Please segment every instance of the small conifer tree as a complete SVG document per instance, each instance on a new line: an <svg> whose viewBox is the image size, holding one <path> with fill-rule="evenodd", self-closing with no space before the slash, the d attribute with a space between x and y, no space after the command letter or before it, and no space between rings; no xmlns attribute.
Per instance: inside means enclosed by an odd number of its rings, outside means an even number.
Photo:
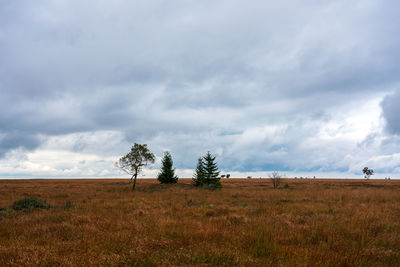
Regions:
<svg viewBox="0 0 400 267"><path fill-rule="evenodd" d="M193 180L194 185L199 186L212 186L217 188L221 187L221 186L218 168L216 163L215 162L215 157L212 156L210 152L207 152L206 156L202 157L199 158L198 161Z"/></svg>
<svg viewBox="0 0 400 267"><path fill-rule="evenodd" d="M162 162L162 167L160 173L159 173L157 178L160 183L177 183L178 179L178 178L175 174L175 169L172 168L173 164L173 162L171 154L169 152L165 152L164 155Z"/></svg>
<svg viewBox="0 0 400 267"><path fill-rule="evenodd" d="M197 166L195 172L193 180L193 184L196 186L203 186L205 181L205 173L203 157L200 157L198 160Z"/></svg>
<svg viewBox="0 0 400 267"><path fill-rule="evenodd" d="M219 173L217 164L215 162L215 156L213 157L209 151L208 151L205 157L203 157L204 161L205 179L205 184L209 185L213 185L215 187L221 187Z"/></svg>

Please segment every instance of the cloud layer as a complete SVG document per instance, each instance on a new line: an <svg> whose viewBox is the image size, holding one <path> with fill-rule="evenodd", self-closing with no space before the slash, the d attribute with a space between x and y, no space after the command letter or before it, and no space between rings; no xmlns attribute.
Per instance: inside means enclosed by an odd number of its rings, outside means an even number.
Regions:
<svg viewBox="0 0 400 267"><path fill-rule="evenodd" d="M400 19L396 11L400 9L398 1L356 1L351 4L346 1L254 1L250 4L242 1L149 1L143 3L133 1L7 1L0 2L0 175L69 176L116 176L112 162L128 151L133 142L146 143L160 157L165 149L171 151L177 168L183 171L194 168L197 157L210 150L218 155L219 165L224 171L257 172L276 170L292 172L332 172L357 174L365 164L383 173L398 173L400 160L395 148L399 146L400 121L398 108L400 76Z"/></svg>

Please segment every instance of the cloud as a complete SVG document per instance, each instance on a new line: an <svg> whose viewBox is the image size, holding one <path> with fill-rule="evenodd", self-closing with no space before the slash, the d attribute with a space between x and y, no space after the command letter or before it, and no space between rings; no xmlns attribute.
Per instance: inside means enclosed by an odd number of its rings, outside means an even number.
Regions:
<svg viewBox="0 0 400 267"><path fill-rule="evenodd" d="M349 5L347 1L255 1L250 4L239 1L166 2L96 1L75 2L42 0L34 3L27 1L2 1L0 9L0 155L5 161L13 153L27 153L31 162L43 155L70 153L81 159L84 155L108 158L124 154L132 142L146 143L161 156L163 149L171 150L178 168L185 170L192 168L197 157L209 150L217 152L222 168L240 171L263 171L271 169L293 170L356 171L357 166L375 157L394 155L385 142L398 142L390 134L398 134L396 100L399 94L388 95L399 82L400 40L398 33L400 22L396 11L400 6L396 1L357 1ZM357 147L368 140L368 135L379 141L370 157L359 156ZM380 107L390 133L381 133ZM94 174L100 175L104 166L92 160ZM45 172L62 175L57 164ZM85 168L78 164L75 175ZM370 102L371 114L365 104ZM362 106L363 112L355 112Z"/></svg>
<svg viewBox="0 0 400 267"><path fill-rule="evenodd" d="M400 90L398 90L391 94L387 95L383 100L381 104L383 112L383 114L382 114L386 121L386 127L389 132L393 134L399 135L400 133L400 116L399 118L400 110L400 105L399 107L400 99Z"/></svg>
<svg viewBox="0 0 400 267"><path fill-rule="evenodd" d="M0 137L0 158L4 156L6 152L7 152L14 149L23 148L32 150L38 147L40 143L40 139L36 136L31 135L26 133L14 131L15 132L7 132L6 134L2 134Z"/></svg>

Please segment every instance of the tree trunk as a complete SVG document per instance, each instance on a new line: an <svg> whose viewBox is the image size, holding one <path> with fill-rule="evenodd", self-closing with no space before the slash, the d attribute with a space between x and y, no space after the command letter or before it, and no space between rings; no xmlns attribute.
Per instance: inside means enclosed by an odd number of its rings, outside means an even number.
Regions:
<svg viewBox="0 0 400 267"><path fill-rule="evenodd" d="M137 177L137 173L135 173L134 176L134 180L132 188L132 191L136 190L135 189Z"/></svg>
<svg viewBox="0 0 400 267"><path fill-rule="evenodd" d="M134 176L133 174L130 180L130 183L134 182L133 181Z"/></svg>

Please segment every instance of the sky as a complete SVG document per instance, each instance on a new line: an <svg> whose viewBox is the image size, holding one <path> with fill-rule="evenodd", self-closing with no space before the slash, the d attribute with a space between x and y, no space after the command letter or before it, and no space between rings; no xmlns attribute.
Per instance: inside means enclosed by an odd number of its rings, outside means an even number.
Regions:
<svg viewBox="0 0 400 267"><path fill-rule="evenodd" d="M1 0L0 5L0 178L67 177L126 177L113 164L129 151L133 143L145 143L157 158L156 163L143 171L143 177L156 177L164 151L171 152L179 177L192 177L198 158L208 151L215 155L220 170L233 176L266 176L274 170L289 176L346 177L363 177L361 170L366 166L375 170L375 178L400 178L400 28L400 2L396 0L326 0L241 1L237 0L150 0L146 1L66 0Z"/></svg>

